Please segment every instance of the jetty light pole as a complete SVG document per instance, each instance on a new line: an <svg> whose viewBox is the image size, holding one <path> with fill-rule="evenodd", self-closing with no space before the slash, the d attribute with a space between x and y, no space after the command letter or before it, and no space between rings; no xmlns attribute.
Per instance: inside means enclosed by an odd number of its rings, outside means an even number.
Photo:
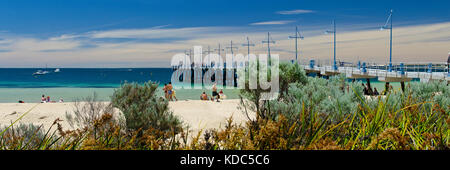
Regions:
<svg viewBox="0 0 450 170"><path fill-rule="evenodd" d="M226 49L230 49L232 56L232 66L233 68L235 64L234 63L234 53L233 49L236 49L237 51L237 47L233 47L233 42L231 39L230 46L228 47L226 47Z"/></svg>
<svg viewBox="0 0 450 170"><path fill-rule="evenodd" d="M192 69L194 67L193 62L192 53L192 49L189 49L189 54L190 62L192 63L189 63Z"/></svg>
<svg viewBox="0 0 450 170"><path fill-rule="evenodd" d="M263 45L265 43L267 43L268 52L269 62L269 67L271 64L271 60L270 49L270 45L271 43L275 44L275 41L271 40L269 31L267 34L267 41L262 41Z"/></svg>
<svg viewBox="0 0 450 170"><path fill-rule="evenodd" d="M250 46L255 46L255 44L250 44L249 38L247 35L246 40L247 38L247 44L242 44L242 46L247 46L248 50L248 53L247 57L248 61L247 60L248 64L249 64Z"/></svg>
<svg viewBox="0 0 450 170"><path fill-rule="evenodd" d="M214 51L218 51L219 58L220 57L221 57L220 53L222 53L220 52L225 50L221 48L221 44L219 42L218 47L218 49L214 49ZM216 63L215 62L215 64L216 64Z"/></svg>
<svg viewBox="0 0 450 170"><path fill-rule="evenodd" d="M390 49L389 66L388 71L391 72L392 72L392 35L393 23L392 21L393 11L391 8L390 13L390 14L384 26L381 27L381 30L385 29L389 29L390 31ZM388 26L388 25L390 21L390 26Z"/></svg>
<svg viewBox="0 0 450 170"><path fill-rule="evenodd" d="M185 51L185 59L184 64L185 66L183 67L187 67L188 65L188 64L187 61L188 63L187 57L189 56L190 59L190 55L187 51L186 49Z"/></svg>
<svg viewBox="0 0 450 170"><path fill-rule="evenodd" d="M329 33L333 33L334 37L334 44L333 42L334 46L333 44L334 48L334 54L333 65L333 69L336 70L337 70L336 57L336 24L334 19L333 22L333 31L328 30L324 32L327 34Z"/></svg>
<svg viewBox="0 0 450 170"><path fill-rule="evenodd" d="M210 60L210 56L211 58L210 54L211 52L215 52L210 50L210 46L208 44L208 50L206 51L204 51L204 53L208 53L208 63L206 65L207 68L209 64L209 67L211 65ZM203 64L203 61L202 62Z"/></svg>
<svg viewBox="0 0 450 170"><path fill-rule="evenodd" d="M297 64L298 62L298 39L304 39L304 37L298 32L298 28L296 25L296 29L295 34L294 36L289 36L289 38L295 38L295 51L296 49L295 53L295 57Z"/></svg>

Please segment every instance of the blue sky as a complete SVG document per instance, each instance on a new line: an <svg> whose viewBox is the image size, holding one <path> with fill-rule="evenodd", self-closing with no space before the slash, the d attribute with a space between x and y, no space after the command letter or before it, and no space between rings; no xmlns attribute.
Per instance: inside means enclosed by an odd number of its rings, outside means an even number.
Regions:
<svg viewBox="0 0 450 170"><path fill-rule="evenodd" d="M98 56L98 61L90 60L100 53L108 48L99 48L134 44L146 48L160 49L160 54L174 49L150 46L154 44L176 45L184 47L180 51L195 45L217 45L204 39L217 36L218 41L232 33L236 36L252 35L269 31L273 31L275 36L286 37L295 25L300 25L307 37L317 36L329 27L332 19L336 19L338 24L338 30L343 32L375 30L385 23L389 9L394 9L394 22L396 27L417 27L436 24L445 24L450 22L449 0L395 1L380 0L374 1L335 1L327 0L315 1L261 0L257 1L233 0L222 1L214 0L194 0L190 1L172 0L168 1L160 0L145 1L141 0L1 0L0 6L0 30L0 49L0 59L7 59L13 56L21 58L27 62L15 63L15 62L0 64L6 67L31 67L45 63L70 67L82 66L88 63L101 63L102 56ZM152 63L164 63L163 59L153 55L156 51L146 51L138 49L132 49L143 53L127 53L127 58L117 57L114 61L115 65L103 65L107 67L143 67L147 65L158 67ZM62 55L76 57L86 56L86 60L69 63L61 60L51 58L36 60L31 58L47 55L57 57ZM12 52L37 44L42 44L50 46L27 53ZM440 41L446 43L449 33L444 26L444 31L438 30L443 36ZM147 31L155 29L164 33L153 33L149 36ZM143 56L147 56L151 61L145 62ZM133 61L144 64L140 65L132 65ZM265 35L261 35L254 41L258 41ZM316 54L311 51L304 53L312 55ZM185 34L184 30L188 30L189 36ZM318 54L320 58L327 54ZM229 40L223 40L223 44ZM96 49L98 51L87 51ZM288 51L293 49L284 49Z"/></svg>
<svg viewBox="0 0 450 170"><path fill-rule="evenodd" d="M384 22L388 9L395 9L395 20L401 23L417 24L435 22L450 21L449 1L444 0L398 1L375 0L369 1L347 1L323 0L319 1L261 0L256 1L234 0L221 1L215 0L194 0L190 1L176 0L167 1L163 0L46 0L20 0L8 1L2 0L0 4L0 23L0 29L20 34L48 35L66 33L81 32L97 30L124 28L142 28L165 25L169 25L174 28L185 27L214 26L242 26L251 23L272 20L296 20L291 25L298 23L305 25L317 25L327 23L335 17L342 24L380 23ZM315 11L311 13L302 15L276 15L278 11L296 10L294 9L302 9Z"/></svg>

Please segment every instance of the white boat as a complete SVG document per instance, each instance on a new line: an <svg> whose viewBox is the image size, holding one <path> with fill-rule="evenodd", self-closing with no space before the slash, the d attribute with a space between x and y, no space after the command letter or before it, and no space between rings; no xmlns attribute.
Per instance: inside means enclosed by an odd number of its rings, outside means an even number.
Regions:
<svg viewBox="0 0 450 170"><path fill-rule="evenodd" d="M60 72L60 69L58 68L53 71L55 72Z"/></svg>
<svg viewBox="0 0 450 170"><path fill-rule="evenodd" d="M39 70L34 73L31 75L44 75L48 73L48 71L45 71Z"/></svg>

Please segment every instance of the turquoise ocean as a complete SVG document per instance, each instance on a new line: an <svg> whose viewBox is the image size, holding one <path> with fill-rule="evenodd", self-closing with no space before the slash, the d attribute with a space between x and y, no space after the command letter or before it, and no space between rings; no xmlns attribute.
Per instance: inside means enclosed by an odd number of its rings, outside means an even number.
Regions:
<svg viewBox="0 0 450 170"><path fill-rule="evenodd" d="M172 68L61 68L59 72L54 72L55 68L42 69L50 72L44 75L31 75L39 69L33 68L0 68L0 103L14 103L21 100L27 103L32 103L39 102L42 95L50 96L51 100L58 101L61 97L65 102L69 102L81 99L96 93L100 101L109 101L115 89L125 82L132 82L143 83L150 80L159 83L159 86L161 87L170 81L172 74ZM210 95L212 90L206 89L176 89L176 95L179 100L198 100L200 95L203 91ZM229 100L238 98L239 90L235 89L226 88L219 86L218 88L223 90ZM384 82L378 82L375 78L371 82L372 86L378 89L384 89ZM400 87L400 83L390 83L396 88ZM161 88L159 88L158 95L163 96Z"/></svg>

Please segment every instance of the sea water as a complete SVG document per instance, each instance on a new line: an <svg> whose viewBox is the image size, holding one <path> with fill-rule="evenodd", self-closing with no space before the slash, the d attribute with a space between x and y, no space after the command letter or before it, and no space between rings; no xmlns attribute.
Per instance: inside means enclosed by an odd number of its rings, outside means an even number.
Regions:
<svg viewBox="0 0 450 170"><path fill-rule="evenodd" d="M171 68L61 68L59 72L54 72L55 68L51 69L41 69L51 72L45 75L31 75L39 69L33 68L0 68L0 103L8 103L17 102L21 100L25 102L40 102L42 95L49 96L53 101L57 101L61 98L66 102L81 100L86 97L91 96L95 93L99 101L109 101L115 89L125 82L132 82L143 83L151 80L160 84L156 95L163 96L162 86L170 81L173 72ZM176 89L176 97L180 100L198 100L201 93L205 92L211 96L211 90L209 86L203 89ZM237 99L239 96L239 89L228 89L218 86L219 90L223 90L228 99ZM380 82L375 79L371 79L372 88L376 87L380 93L384 88L384 82ZM395 88L400 88L400 83L390 83ZM364 78L362 81L365 82Z"/></svg>
<svg viewBox="0 0 450 170"><path fill-rule="evenodd" d="M21 100L25 102L40 102L42 95L49 96L52 101L57 101L61 98L66 102L81 100L86 97L91 96L95 93L99 101L109 101L114 92L123 82L131 82L142 83L152 81L160 84L157 93L158 96L164 96L162 89L165 83L169 83L173 72L171 68L61 68L59 72L54 72L55 68L41 69L51 72L44 75L31 75L39 69L33 68L0 68L0 103L6 103L17 102ZM210 86L203 89L175 89L177 99L182 100L198 100L201 93L205 92L211 96ZM239 89L225 89L218 85L219 90L223 90L225 95L230 99L238 98Z"/></svg>

